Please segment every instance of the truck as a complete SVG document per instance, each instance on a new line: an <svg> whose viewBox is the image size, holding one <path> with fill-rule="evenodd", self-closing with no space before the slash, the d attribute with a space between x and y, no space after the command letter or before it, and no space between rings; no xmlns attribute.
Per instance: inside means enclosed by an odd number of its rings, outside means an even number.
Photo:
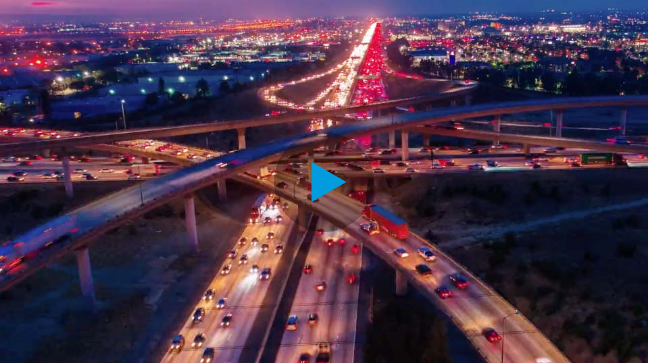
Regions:
<svg viewBox="0 0 648 363"><path fill-rule="evenodd" d="M160 174L159 169L160 169L158 164L152 163L154 164L132 164L129 170L129 174L138 174L142 176L147 175L151 175L156 176Z"/></svg>
<svg viewBox="0 0 648 363"><path fill-rule="evenodd" d="M584 153L580 155L580 160L581 164L606 164L625 165L625 160L623 155L614 153Z"/></svg>
<svg viewBox="0 0 648 363"><path fill-rule="evenodd" d="M409 230L407 222L402 219L392 212L380 206L371 204L363 208L362 216L366 219L377 222L381 230L393 237L403 240L409 237Z"/></svg>
<svg viewBox="0 0 648 363"><path fill-rule="evenodd" d="M266 200L268 195L262 193L255 201L251 208L250 217L248 221L249 224L255 224L260 222L260 216L264 213L267 208Z"/></svg>
<svg viewBox="0 0 648 363"><path fill-rule="evenodd" d="M318 347L316 357L316 363L330 363L331 361L331 352L330 345L327 343L318 343Z"/></svg>

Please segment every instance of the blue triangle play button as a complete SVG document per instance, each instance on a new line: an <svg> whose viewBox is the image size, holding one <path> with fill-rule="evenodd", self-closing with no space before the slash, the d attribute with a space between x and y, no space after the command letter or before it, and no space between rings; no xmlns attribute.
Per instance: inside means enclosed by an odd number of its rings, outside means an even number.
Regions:
<svg viewBox="0 0 648 363"><path fill-rule="evenodd" d="M317 199L333 190L342 185L346 183L346 182L338 177L327 171L322 168L314 163L311 163L311 182L312 186L311 201L315 201Z"/></svg>

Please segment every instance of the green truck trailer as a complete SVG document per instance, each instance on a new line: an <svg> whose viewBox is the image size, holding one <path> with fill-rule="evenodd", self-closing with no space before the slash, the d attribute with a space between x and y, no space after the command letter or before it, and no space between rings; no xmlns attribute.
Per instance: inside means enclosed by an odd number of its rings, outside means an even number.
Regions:
<svg viewBox="0 0 648 363"><path fill-rule="evenodd" d="M614 153L584 153L580 155L580 162L583 164L611 164L620 165L625 163L625 159L624 159L623 155Z"/></svg>

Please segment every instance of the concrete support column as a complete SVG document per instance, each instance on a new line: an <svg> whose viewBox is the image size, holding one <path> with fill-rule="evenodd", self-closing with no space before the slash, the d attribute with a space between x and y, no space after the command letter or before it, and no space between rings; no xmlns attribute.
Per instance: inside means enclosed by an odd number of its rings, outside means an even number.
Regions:
<svg viewBox="0 0 648 363"><path fill-rule="evenodd" d="M51 150L49 149L43 149L41 153L41 156L45 158L49 158L51 155Z"/></svg>
<svg viewBox="0 0 648 363"><path fill-rule="evenodd" d="M141 160L142 164L149 164L149 158L147 157L141 157Z"/></svg>
<svg viewBox="0 0 648 363"><path fill-rule="evenodd" d="M450 103L450 107L456 107L457 103L456 99L451 99Z"/></svg>
<svg viewBox="0 0 648 363"><path fill-rule="evenodd" d="M245 128L239 128L237 129L238 137L238 149L241 150L245 149L246 147L245 132Z"/></svg>
<svg viewBox="0 0 648 363"><path fill-rule="evenodd" d="M391 149L395 148L395 130L393 130L388 133L389 138L389 148Z"/></svg>
<svg viewBox="0 0 648 363"><path fill-rule="evenodd" d="M501 133L501 115L496 115L494 121L493 125L494 127L494 132L499 133L497 134ZM494 145L499 145L501 141L497 140L494 143Z"/></svg>
<svg viewBox="0 0 648 363"><path fill-rule="evenodd" d="M403 296L407 294L408 286L407 278L406 277L405 273L402 272L396 269L395 274L395 294L398 296Z"/></svg>
<svg viewBox="0 0 648 363"><path fill-rule="evenodd" d="M531 152L530 151L530 145L528 144L523 144L523 151L525 156L529 156Z"/></svg>
<svg viewBox="0 0 648 363"><path fill-rule="evenodd" d="M408 130L402 130L401 133L401 148L402 160L405 161L409 160L409 134Z"/></svg>
<svg viewBox="0 0 648 363"><path fill-rule="evenodd" d="M198 246L198 239L196 221L195 208L194 197L190 195L184 197L184 201L185 223L188 235L187 236L189 244L193 252L197 253L199 249Z"/></svg>
<svg viewBox="0 0 648 363"><path fill-rule="evenodd" d="M71 199L73 197L72 172L70 164L69 156L66 154L64 154L62 160L63 169L64 177L64 182L66 194L66 196Z"/></svg>
<svg viewBox="0 0 648 363"><path fill-rule="evenodd" d="M307 228L308 220L308 216L307 214L308 212L305 207L298 206L298 220L297 218L298 225L305 229Z"/></svg>
<svg viewBox="0 0 648 363"><path fill-rule="evenodd" d="M472 95L466 95L465 98L465 104L466 106L470 106L472 103Z"/></svg>
<svg viewBox="0 0 648 363"><path fill-rule="evenodd" d="M95 311L96 309L96 301L90 262L89 251L87 247L75 251L77 263L81 292L90 310Z"/></svg>
<svg viewBox="0 0 648 363"><path fill-rule="evenodd" d="M620 123L621 131L621 135L625 136L626 134L627 113L627 107L623 107L621 110L621 118Z"/></svg>
<svg viewBox="0 0 648 363"><path fill-rule="evenodd" d="M425 147L429 147L430 145L430 135L428 134L422 134L423 142L423 146Z"/></svg>
<svg viewBox="0 0 648 363"><path fill-rule="evenodd" d="M309 151L308 154L307 165L308 163L308 180L312 181L312 165L314 162L314 153L313 151Z"/></svg>
<svg viewBox="0 0 648 363"><path fill-rule="evenodd" d="M221 201L225 201L227 200L226 181L225 179L218 179L216 183L218 192L219 200Z"/></svg>
<svg viewBox="0 0 648 363"><path fill-rule="evenodd" d="M558 110L557 112L556 110L556 137L562 137L563 119L563 112L562 110Z"/></svg>

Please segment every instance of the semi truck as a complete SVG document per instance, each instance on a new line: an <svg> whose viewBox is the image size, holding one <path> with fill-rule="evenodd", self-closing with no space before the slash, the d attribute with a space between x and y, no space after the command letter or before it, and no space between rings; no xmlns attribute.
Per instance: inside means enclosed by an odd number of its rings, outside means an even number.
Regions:
<svg viewBox="0 0 648 363"><path fill-rule="evenodd" d="M159 169L160 169L158 164L132 164L131 168L129 170L131 175L132 174L138 174L142 176L147 175L151 175L156 176L160 174Z"/></svg>
<svg viewBox="0 0 648 363"><path fill-rule="evenodd" d="M248 221L249 224L255 224L260 222L260 216L264 213L267 208L267 204L266 202L267 198L267 194L261 194L255 201L251 208L250 217Z"/></svg>
<svg viewBox="0 0 648 363"><path fill-rule="evenodd" d="M316 358L316 363L330 363L331 361L331 351L330 347L328 343L318 343L318 346Z"/></svg>
<svg viewBox="0 0 648 363"><path fill-rule="evenodd" d="M366 205L362 214L364 218L378 223L380 229L391 236L403 240L409 237L409 230L407 222L402 219L392 212L378 205Z"/></svg>
<svg viewBox="0 0 648 363"><path fill-rule="evenodd" d="M625 159L624 159L623 155L614 153L584 153L580 155L580 162L583 164L610 164L621 165L625 163Z"/></svg>

